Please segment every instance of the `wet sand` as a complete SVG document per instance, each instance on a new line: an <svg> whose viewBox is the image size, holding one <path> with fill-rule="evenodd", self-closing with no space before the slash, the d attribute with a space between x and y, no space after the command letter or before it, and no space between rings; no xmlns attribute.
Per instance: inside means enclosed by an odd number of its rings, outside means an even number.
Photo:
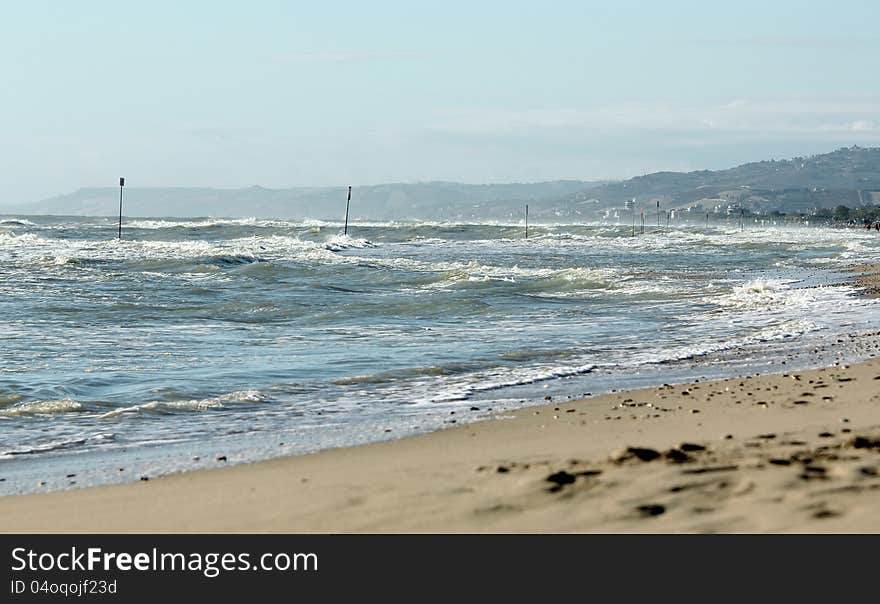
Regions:
<svg viewBox="0 0 880 604"><path fill-rule="evenodd" d="M864 265L856 267L852 270L858 275L852 280L855 284L863 288L866 293L875 297L880 295L880 264L875 264L871 265Z"/></svg>
<svg viewBox="0 0 880 604"><path fill-rule="evenodd" d="M880 360L860 364L784 374L652 388L520 410L497 419L411 438L232 467L192 472L131 484L0 498L0 527L3 531L160 532L194 531L217 532L458 532L585 532L738 532L743 531L880 532Z"/></svg>

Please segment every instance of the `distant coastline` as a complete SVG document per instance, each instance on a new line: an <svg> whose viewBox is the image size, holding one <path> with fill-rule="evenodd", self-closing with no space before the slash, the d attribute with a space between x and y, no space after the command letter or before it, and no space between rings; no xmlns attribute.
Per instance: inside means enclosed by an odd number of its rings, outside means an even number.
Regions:
<svg viewBox="0 0 880 604"><path fill-rule="evenodd" d="M850 147L808 157L754 162L723 170L683 172L657 172L620 181L591 181L565 180L533 183L473 184L446 182L398 183L355 186L351 206L353 220L443 220L447 221L522 220L524 204L530 204L530 217L535 221L602 221L616 214L625 223L631 212L626 203L635 200L635 212L644 211L651 223L655 209L677 212L681 220L686 213L722 215L733 210L764 216L781 215L820 216L839 207L875 212L880 205L880 147ZM139 188L136 175L128 175L125 214L131 216L193 217L198 216L333 219L343 217L348 182L335 187L304 187L273 189L256 186L238 189L178 187ZM0 206L0 212L14 214L39 214L108 216L117 213L118 189L110 187L86 188L33 203Z"/></svg>

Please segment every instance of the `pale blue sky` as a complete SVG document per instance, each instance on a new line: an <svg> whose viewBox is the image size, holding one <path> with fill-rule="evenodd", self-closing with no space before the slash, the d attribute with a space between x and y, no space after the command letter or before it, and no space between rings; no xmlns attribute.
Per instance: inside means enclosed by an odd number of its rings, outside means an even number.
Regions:
<svg viewBox="0 0 880 604"><path fill-rule="evenodd" d="M124 174L131 186L293 186L435 180L490 182L618 178L664 169L681 170L724 167L751 160L823 152L845 144L876 145L880 136L880 80L877 76L880 10L874 2L664 2L317 2L7 1L0 5L0 163L0 203L25 202L87 186L111 186Z"/></svg>

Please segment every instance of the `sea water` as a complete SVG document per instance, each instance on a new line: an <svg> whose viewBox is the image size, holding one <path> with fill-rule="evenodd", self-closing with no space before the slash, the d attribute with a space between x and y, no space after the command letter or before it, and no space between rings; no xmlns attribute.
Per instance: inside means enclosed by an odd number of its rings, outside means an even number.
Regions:
<svg viewBox="0 0 880 604"><path fill-rule="evenodd" d="M880 259L880 234L863 230L723 224L711 227L654 227L634 236L629 225L531 225L527 240L521 224L356 223L344 237L340 223L245 219L128 219L119 242L113 218L0 217L0 495L140 479L174 471L308 452L439 429L510 408L634 386L780 369L852 360L869 356L841 335L876 330L880 324L877 304L846 282L846 267Z"/></svg>

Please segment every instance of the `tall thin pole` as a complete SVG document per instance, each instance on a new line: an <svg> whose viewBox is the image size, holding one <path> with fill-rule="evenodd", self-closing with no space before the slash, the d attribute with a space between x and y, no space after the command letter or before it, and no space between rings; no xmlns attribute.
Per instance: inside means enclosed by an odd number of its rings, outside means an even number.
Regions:
<svg viewBox="0 0 880 604"><path fill-rule="evenodd" d="M351 190L352 188L349 184L348 189L348 194L347 199L345 219L344 230L344 235L347 235L347 230L349 215L349 211L351 196Z"/></svg>
<svg viewBox="0 0 880 604"><path fill-rule="evenodd" d="M636 232L636 225L635 210L636 212L635 205L635 201L633 198L632 207L632 236L635 236Z"/></svg>
<svg viewBox="0 0 880 604"><path fill-rule="evenodd" d="M119 209L118 232L118 239L121 240L122 228L123 197L124 177L119 177L119 188L120 186L119 195Z"/></svg>
<svg viewBox="0 0 880 604"><path fill-rule="evenodd" d="M657 224L658 230L661 226L660 221L660 201L658 200L656 201L657 213Z"/></svg>
<svg viewBox="0 0 880 604"><path fill-rule="evenodd" d="M709 223L709 214L707 211L706 218L706 226L708 229Z"/></svg>
<svg viewBox="0 0 880 604"><path fill-rule="evenodd" d="M525 237L527 240L528 236L528 230L529 222L528 224L529 212L529 207L527 203L525 206Z"/></svg>

